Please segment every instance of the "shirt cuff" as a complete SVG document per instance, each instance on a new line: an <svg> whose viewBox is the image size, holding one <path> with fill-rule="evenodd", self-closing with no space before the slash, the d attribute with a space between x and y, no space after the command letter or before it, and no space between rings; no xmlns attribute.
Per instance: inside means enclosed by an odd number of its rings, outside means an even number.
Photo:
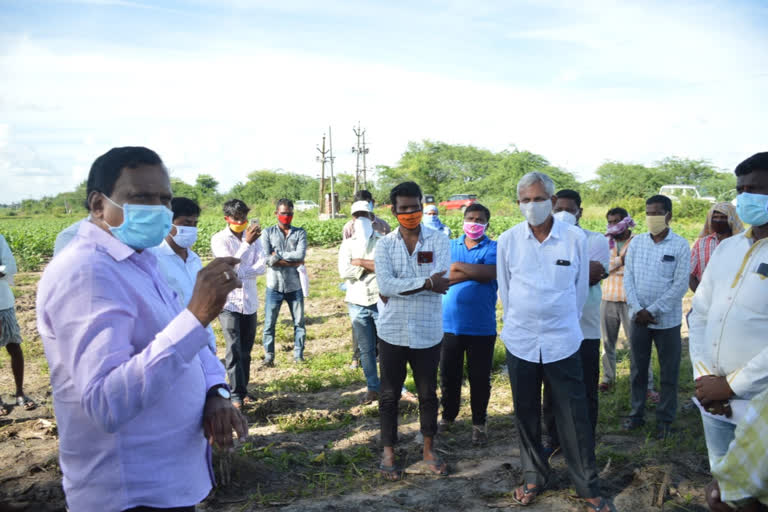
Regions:
<svg viewBox="0 0 768 512"><path fill-rule="evenodd" d="M207 348L208 342L208 333L196 317L187 309L185 309L173 319L163 331L170 343L185 362L190 363L202 348Z"/></svg>
<svg viewBox="0 0 768 512"><path fill-rule="evenodd" d="M733 372L726 377L729 383L730 388L737 397L744 399L751 399L754 395L750 389L754 380L749 377L749 372L743 370L743 368Z"/></svg>

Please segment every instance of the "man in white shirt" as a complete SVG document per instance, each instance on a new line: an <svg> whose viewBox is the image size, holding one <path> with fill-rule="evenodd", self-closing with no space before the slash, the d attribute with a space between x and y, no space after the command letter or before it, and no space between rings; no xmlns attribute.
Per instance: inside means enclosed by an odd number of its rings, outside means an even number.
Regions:
<svg viewBox="0 0 768 512"><path fill-rule="evenodd" d="M340 276L345 280L346 286L345 300L348 305L350 319L352 323L353 337L357 342L361 364L367 383L367 392L363 400L364 405L378 400L380 384L376 363L376 321L378 317L377 303L379 296L379 290L376 278L374 257L376 244L381 235L373 230L372 222L369 216L368 201L358 201L352 204L351 212L354 220L355 228L353 236L343 241L338 253L338 268Z"/></svg>
<svg viewBox="0 0 768 512"><path fill-rule="evenodd" d="M692 311L689 318L690 354L696 382L696 395L703 408L701 413L711 466L726 453L734 435L736 424L743 419L749 400L768 388L768 347L766 343L768 328L768 151L751 156L736 167L739 218L751 225L750 229L722 241L712 255L693 300Z"/></svg>
<svg viewBox="0 0 768 512"><path fill-rule="evenodd" d="M202 263L199 257L191 248L197 240L198 231L197 226L201 210L197 203L189 198L181 197L174 197L171 202L173 217L171 230L164 240L159 246L150 249L157 259L159 272L165 277L167 283L176 294L181 306L186 307L192 296L198 272L202 269ZM209 346L214 356L217 354L216 337L210 324L206 329L209 336Z"/></svg>
<svg viewBox="0 0 768 512"><path fill-rule="evenodd" d="M600 512L610 511L610 504L600 496L594 451L594 439L590 422L579 348L583 338L579 321L588 296L589 278L589 256L586 236L581 229L553 218L552 209L557 200L551 178L544 173L532 172L523 176L517 186L518 204L526 220L503 233L498 240L497 266L499 293L503 308L503 326L501 337L507 349L507 361L519 436L523 484L515 489L513 499L521 505L529 505L546 485L549 467L541 442L541 379L547 379L552 391L552 399L559 439L575 489L589 507Z"/></svg>
<svg viewBox="0 0 768 512"><path fill-rule="evenodd" d="M688 242L670 229L669 224L672 217L672 202L667 196L657 195L646 200L646 222L649 232L635 236L626 255L624 284L631 323L630 336L631 366L630 370L631 390L631 413L622 425L625 430L632 430L644 426L644 413L647 391L648 367L651 357L652 343L656 345L660 366L661 398L656 409L656 436L660 439L666 438L671 432L671 425L676 415L681 346L682 299L688 288L690 253Z"/></svg>
<svg viewBox="0 0 768 512"><path fill-rule="evenodd" d="M266 273L266 257L260 241L261 229L260 224L252 223L249 227L247 215L250 210L244 202L238 199L232 199L224 203L223 210L227 227L212 236L211 249L215 258L229 256L241 259L237 269L237 276L242 282L242 288L237 288L230 292L227 301L219 317L226 343L225 363L229 384L232 389L232 403L237 407L248 401L247 389L250 373L251 353L256 333L258 301L257 276Z"/></svg>
<svg viewBox="0 0 768 512"><path fill-rule="evenodd" d="M423 460L430 471L439 476L447 475L447 466L433 450L433 439L437 431L438 402L436 393L440 346L443 335L442 318L442 296L448 290L449 282L445 275L450 267L449 239L442 233L424 228L421 224L422 211L420 187L415 183L405 182L396 186L390 193L392 211L399 223L398 229L377 241L374 260L377 281L381 298L378 304L378 328L381 383L379 406L383 452L380 470L387 479L397 480L400 474L395 464L394 444L397 440L398 403L409 363L413 372L419 403L421 433L424 439Z"/></svg>
<svg viewBox="0 0 768 512"><path fill-rule="evenodd" d="M589 265L589 293L581 315L580 323L583 339L579 351L581 359L590 420L594 437L598 416L598 390L600 367L600 307L602 298L601 283L609 267L610 253L608 241L603 234L583 229L579 224L583 212L580 194L575 190L565 189L556 193L557 201L553 210L555 219L581 228L587 238ZM545 448L550 454L559 447L557 432L552 406L551 388L545 378L544 383L544 404Z"/></svg>

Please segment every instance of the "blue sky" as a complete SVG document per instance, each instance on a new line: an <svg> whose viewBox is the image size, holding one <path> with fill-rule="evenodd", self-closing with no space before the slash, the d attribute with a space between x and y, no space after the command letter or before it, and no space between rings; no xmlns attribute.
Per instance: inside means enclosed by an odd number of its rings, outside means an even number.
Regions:
<svg viewBox="0 0 768 512"><path fill-rule="evenodd" d="M224 190L256 169L275 168L312 175L319 173L315 147L332 124L338 173L354 169L352 126L361 120L371 144L369 164L395 165L409 140L433 139L480 146L497 151L513 145L539 153L585 180L607 159L649 164L668 155L706 159L727 170L749 155L766 149L768 71L768 2L728 2L494 1L283 1L0 0L0 175L8 185L0 188L0 204L69 190L86 178L91 162L114 145L145 145L159 151L174 175L192 182L202 172L217 175Z"/></svg>

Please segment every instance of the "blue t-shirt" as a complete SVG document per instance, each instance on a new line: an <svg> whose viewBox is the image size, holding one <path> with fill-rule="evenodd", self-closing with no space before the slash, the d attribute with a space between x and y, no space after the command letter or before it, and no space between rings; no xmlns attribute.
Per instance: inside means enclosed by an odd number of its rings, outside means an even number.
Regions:
<svg viewBox="0 0 768 512"><path fill-rule="evenodd" d="M484 336L496 334L496 306L498 285L495 278L492 282L482 283L472 280L459 283L451 286L447 294L443 296L443 328L444 332L460 335L467 335ZM466 234L450 241L451 257L451 263L458 262L473 264L495 265L497 256L497 242L485 236L479 244L470 250L466 247L465 242Z"/></svg>

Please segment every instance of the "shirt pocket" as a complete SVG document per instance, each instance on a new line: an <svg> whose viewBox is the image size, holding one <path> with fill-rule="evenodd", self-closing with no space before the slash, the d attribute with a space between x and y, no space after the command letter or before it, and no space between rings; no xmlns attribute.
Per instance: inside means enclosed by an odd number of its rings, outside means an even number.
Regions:
<svg viewBox="0 0 768 512"><path fill-rule="evenodd" d="M662 278L669 279L673 279L676 268L677 263L676 260L665 260L663 255L660 264L660 274Z"/></svg>
<svg viewBox="0 0 768 512"><path fill-rule="evenodd" d="M768 314L768 279L761 275L755 272L747 272L744 277L742 283L738 289L734 302L739 306L762 315Z"/></svg>
<svg viewBox="0 0 768 512"><path fill-rule="evenodd" d="M556 289L561 289L575 285L576 273L577 272L575 262L567 259L556 259L552 264L554 268L553 271L553 284Z"/></svg>

